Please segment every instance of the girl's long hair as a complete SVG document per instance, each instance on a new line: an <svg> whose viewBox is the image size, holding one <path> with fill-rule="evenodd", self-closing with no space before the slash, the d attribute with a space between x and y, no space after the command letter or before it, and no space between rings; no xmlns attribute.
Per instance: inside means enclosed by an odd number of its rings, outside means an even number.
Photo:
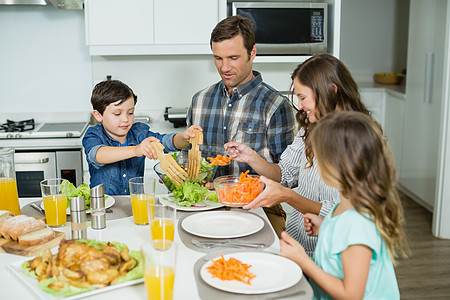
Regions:
<svg viewBox="0 0 450 300"><path fill-rule="evenodd" d="M302 84L312 89L315 98L316 118L318 120L337 109L344 111L357 111L367 114L371 114L362 102L360 98L358 87L350 72L340 60L329 54L319 54L310 58L298 66L293 72L292 77L291 90L293 90L293 83L296 79ZM316 123L310 123L306 114L303 110L299 110L296 114L296 119L299 125L304 131L303 138L305 142L307 162L307 166L312 166L314 155L307 143L308 135Z"/></svg>
<svg viewBox="0 0 450 300"><path fill-rule="evenodd" d="M377 226L389 250L393 263L400 253L404 258L408 256L408 247L403 225L404 221L403 210L397 190L397 178L391 154L379 126L366 114L355 112L338 112L328 114L319 122L310 135L310 142L318 163L319 169L324 182L333 187L337 188L342 196L350 201L357 212L362 213L367 213Z"/></svg>

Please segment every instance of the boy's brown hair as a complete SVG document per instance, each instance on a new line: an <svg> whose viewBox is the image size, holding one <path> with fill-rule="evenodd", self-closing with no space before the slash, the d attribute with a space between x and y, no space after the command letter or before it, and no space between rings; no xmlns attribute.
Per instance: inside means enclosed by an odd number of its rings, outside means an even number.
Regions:
<svg viewBox="0 0 450 300"><path fill-rule="evenodd" d="M107 80L99 83L94 87L91 98L91 102L93 109L98 111L102 115L109 104L120 101L118 105L122 103L128 99L128 98L133 97L135 105L137 102L137 97L129 86L122 82L118 80Z"/></svg>

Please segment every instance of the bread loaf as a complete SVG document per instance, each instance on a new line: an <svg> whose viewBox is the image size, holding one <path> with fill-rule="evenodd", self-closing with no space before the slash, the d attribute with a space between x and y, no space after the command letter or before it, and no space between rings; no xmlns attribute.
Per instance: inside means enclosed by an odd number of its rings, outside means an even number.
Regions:
<svg viewBox="0 0 450 300"><path fill-rule="evenodd" d="M41 220L38 220L32 217L24 215L21 215L10 218L3 222L1 224L0 232L4 238L8 240L10 239L17 240L19 236L37 229L44 228L46 227L45 223Z"/></svg>
<svg viewBox="0 0 450 300"><path fill-rule="evenodd" d="M55 233L53 229L48 227L44 227L44 228L39 229L23 234L18 237L18 241L19 245L26 246L30 246L39 245L47 242L51 240L55 237Z"/></svg>
<svg viewBox="0 0 450 300"><path fill-rule="evenodd" d="M14 216L14 214L9 211L4 210L0 210L0 224L4 221Z"/></svg>

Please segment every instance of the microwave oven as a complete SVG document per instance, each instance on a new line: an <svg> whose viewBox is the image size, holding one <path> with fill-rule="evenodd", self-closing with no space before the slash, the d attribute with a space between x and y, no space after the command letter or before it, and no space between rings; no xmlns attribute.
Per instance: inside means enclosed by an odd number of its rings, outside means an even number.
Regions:
<svg viewBox="0 0 450 300"><path fill-rule="evenodd" d="M232 15L239 15L249 18L253 23L256 42L257 54L262 55L310 55L327 52L327 36L328 16L327 3L311 2L232 2Z"/></svg>

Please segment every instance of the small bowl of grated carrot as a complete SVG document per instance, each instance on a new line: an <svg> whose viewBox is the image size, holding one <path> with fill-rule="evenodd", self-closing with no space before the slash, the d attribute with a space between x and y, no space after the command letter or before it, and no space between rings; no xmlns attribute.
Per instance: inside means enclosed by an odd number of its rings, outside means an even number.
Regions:
<svg viewBox="0 0 450 300"><path fill-rule="evenodd" d="M217 177L214 181L214 187L216 191L218 196L219 202L226 206L237 207L241 207L251 202L263 191L264 187L264 183L261 182L258 175L249 175L247 170L246 172L239 175L229 175Z"/></svg>

